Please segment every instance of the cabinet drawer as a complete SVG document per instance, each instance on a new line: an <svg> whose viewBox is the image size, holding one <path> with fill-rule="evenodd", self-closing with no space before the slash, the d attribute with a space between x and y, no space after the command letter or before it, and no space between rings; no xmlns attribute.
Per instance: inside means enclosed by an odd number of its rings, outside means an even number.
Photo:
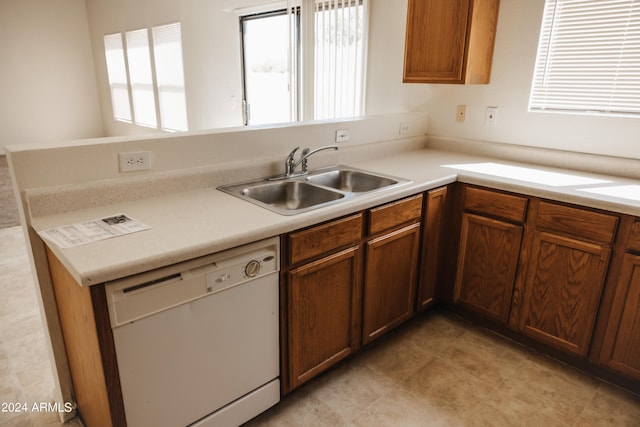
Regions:
<svg viewBox="0 0 640 427"><path fill-rule="evenodd" d="M627 250L633 251L640 252L640 220L636 220L633 224L631 228L630 234L628 238Z"/></svg>
<svg viewBox="0 0 640 427"><path fill-rule="evenodd" d="M472 187L465 187L464 208L466 210L517 223L524 223L527 209L528 199L524 197L508 194Z"/></svg>
<svg viewBox="0 0 640 427"><path fill-rule="evenodd" d="M422 210L422 194L378 207L370 210L369 226L368 229L369 234L375 234L384 231L389 230L408 223L420 221Z"/></svg>
<svg viewBox="0 0 640 427"><path fill-rule="evenodd" d="M362 235L362 213L320 225L298 232L290 234L288 238L289 250L289 263L293 264L341 249L355 242L359 241Z"/></svg>
<svg viewBox="0 0 640 427"><path fill-rule="evenodd" d="M552 203L541 201L539 205L538 214L536 220L536 228L549 231L555 232L577 238L600 243L609 244L613 241L618 222L617 216L591 211L580 208L560 205Z"/></svg>

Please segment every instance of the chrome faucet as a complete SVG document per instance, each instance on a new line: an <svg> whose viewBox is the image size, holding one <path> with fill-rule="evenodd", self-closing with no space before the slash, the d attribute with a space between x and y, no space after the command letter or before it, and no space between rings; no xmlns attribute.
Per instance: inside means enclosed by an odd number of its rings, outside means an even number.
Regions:
<svg viewBox="0 0 640 427"><path fill-rule="evenodd" d="M288 177L299 176L304 175L308 173L308 168L307 161L310 156L320 151L330 149L338 150L338 145L328 145L330 146L325 146L312 150L308 148L304 148L301 153L300 159L297 162L295 159L295 154L300 147L297 147L290 152L285 161L285 172L284 177L290 178ZM301 171L296 173L295 170L301 164Z"/></svg>

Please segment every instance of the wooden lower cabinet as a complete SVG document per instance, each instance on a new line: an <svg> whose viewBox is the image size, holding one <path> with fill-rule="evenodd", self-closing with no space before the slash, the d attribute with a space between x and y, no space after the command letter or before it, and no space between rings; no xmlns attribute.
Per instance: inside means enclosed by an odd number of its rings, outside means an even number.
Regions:
<svg viewBox="0 0 640 427"><path fill-rule="evenodd" d="M366 243L366 260L363 303L363 345L367 344L403 322L412 316L414 312L419 246L420 242L420 223L416 223L409 226L383 236L374 239Z"/></svg>
<svg viewBox="0 0 640 427"><path fill-rule="evenodd" d="M422 193L346 217L291 233L284 237L287 265L283 265L282 304L286 313L281 317L283 324L281 328L283 339L282 352L283 392L286 394L345 358L366 344L408 319L414 312L421 232Z"/></svg>
<svg viewBox="0 0 640 427"><path fill-rule="evenodd" d="M447 187L442 187L428 191L426 194L423 217L423 230L420 269L420 276L418 285L417 306L418 311L424 310L435 303L438 298L438 284L440 280L441 264L442 242L441 238L446 234L442 232L446 222L444 222L446 213Z"/></svg>
<svg viewBox="0 0 640 427"><path fill-rule="evenodd" d="M518 261L523 230L522 226L509 223L473 214L465 213L463 215L456 281L454 287L453 301L487 317L503 322L508 320Z"/></svg>
<svg viewBox="0 0 640 427"><path fill-rule="evenodd" d="M288 317L287 321L289 349L289 387L293 389L336 363L355 351L359 347L360 305L360 247L352 247L292 270L288 274Z"/></svg>
<svg viewBox="0 0 640 427"><path fill-rule="evenodd" d="M452 302L491 320L507 323L509 315L519 259L528 199L522 196L473 186L464 186L462 194L463 202L462 206L463 210L460 228L460 242L458 250L456 273L453 289Z"/></svg>
<svg viewBox="0 0 640 427"><path fill-rule="evenodd" d="M519 324L519 328L523 333L536 339L576 355L585 356L588 352L610 256L610 249L602 245L582 241L572 238L536 231L533 241L531 252L528 256Z"/></svg>
<svg viewBox="0 0 640 427"><path fill-rule="evenodd" d="M600 363L617 372L640 381L640 255L629 253L625 253L620 274L618 280L613 305L605 335L603 347L600 357Z"/></svg>

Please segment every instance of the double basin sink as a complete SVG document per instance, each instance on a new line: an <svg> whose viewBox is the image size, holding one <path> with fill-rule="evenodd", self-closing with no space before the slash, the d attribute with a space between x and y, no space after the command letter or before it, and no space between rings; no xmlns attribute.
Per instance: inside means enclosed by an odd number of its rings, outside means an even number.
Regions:
<svg viewBox="0 0 640 427"><path fill-rule="evenodd" d="M405 179L375 173L344 166L338 166L329 168L320 169L301 176L268 178L237 184L219 187L220 190L283 215L292 215L344 202L353 198L379 191L391 189L411 182Z"/></svg>

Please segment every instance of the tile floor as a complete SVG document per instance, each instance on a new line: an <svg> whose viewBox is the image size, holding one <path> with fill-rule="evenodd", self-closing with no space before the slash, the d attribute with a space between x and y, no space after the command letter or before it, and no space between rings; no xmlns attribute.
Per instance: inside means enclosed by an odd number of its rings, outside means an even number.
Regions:
<svg viewBox="0 0 640 427"><path fill-rule="evenodd" d="M357 354L339 366L292 393L280 404L248 423L247 427L268 426L508 426L640 426L640 398L632 395L472 325L445 312L436 311L416 318ZM49 402L53 396L53 386L38 307L21 228L0 229L0 383L0 402ZM61 426L56 413L13 414L0 412L0 426ZM72 426L81 427L81 423L75 421Z"/></svg>
<svg viewBox="0 0 640 427"><path fill-rule="evenodd" d="M0 406L0 426L40 427L61 425L57 412L33 411L33 404L47 404L53 401L54 389L49 359L33 280L21 227L0 228ZM7 412L10 403L26 403L29 410L25 413ZM79 422L64 425L80 426Z"/></svg>
<svg viewBox="0 0 640 427"><path fill-rule="evenodd" d="M640 398L596 379L445 312L437 311L416 318L381 339L349 360L292 393L280 404L248 423L250 427L271 426L431 426L640 426Z"/></svg>

